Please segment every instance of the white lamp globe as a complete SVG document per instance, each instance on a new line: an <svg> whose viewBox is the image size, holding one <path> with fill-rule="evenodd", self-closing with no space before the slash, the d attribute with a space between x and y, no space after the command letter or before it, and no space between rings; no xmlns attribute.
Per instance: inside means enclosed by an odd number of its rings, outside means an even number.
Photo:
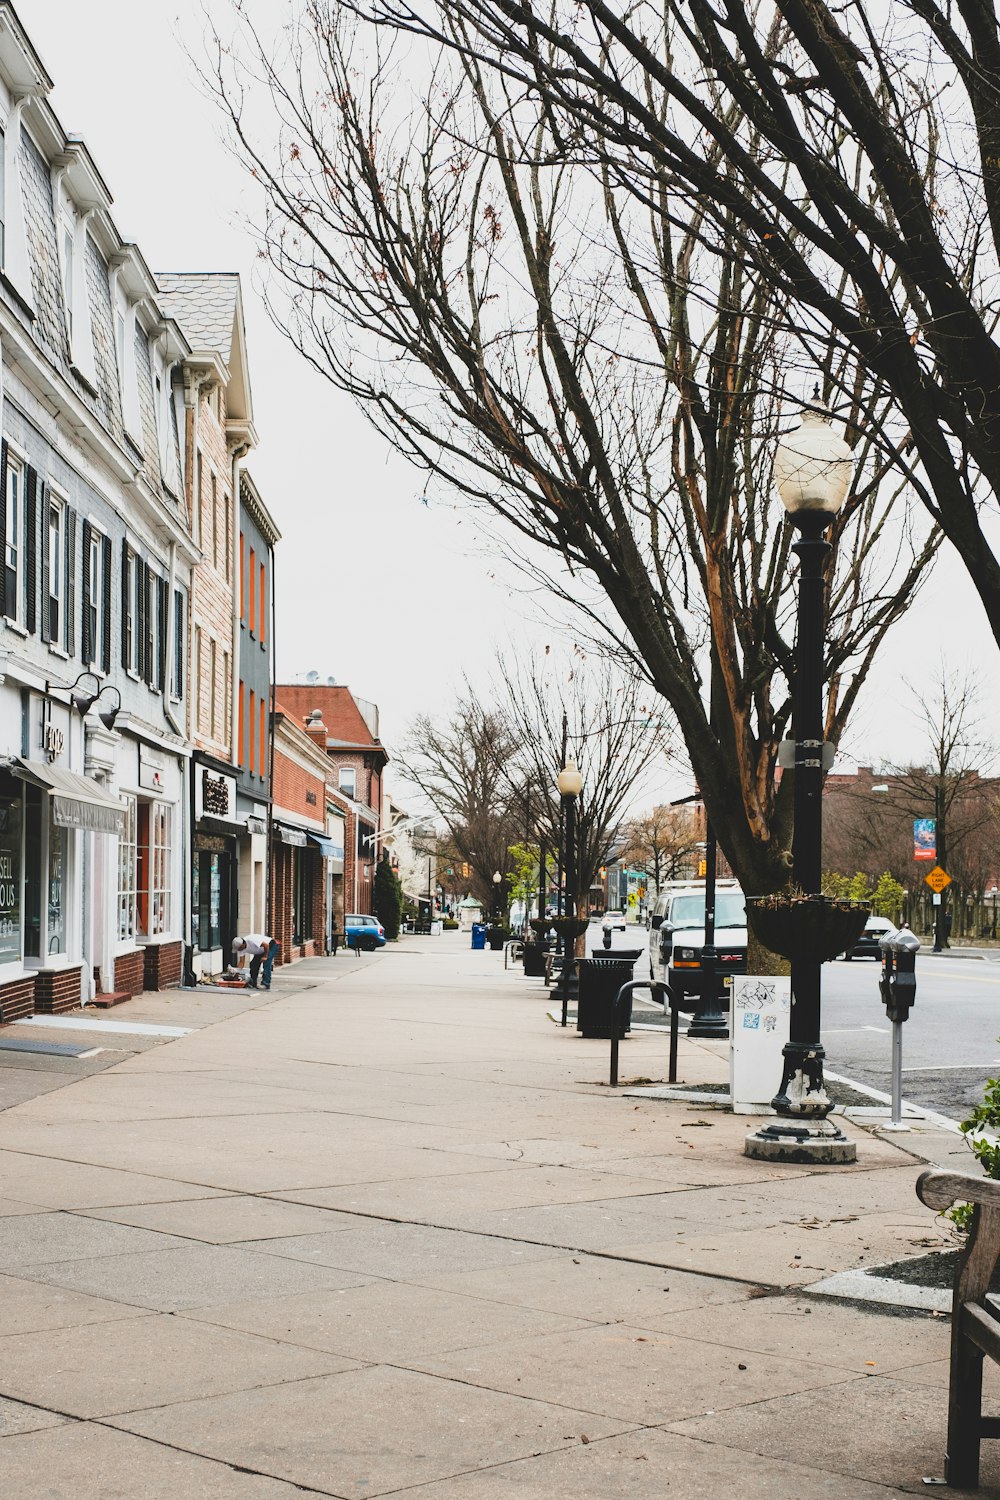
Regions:
<svg viewBox="0 0 1000 1500"><path fill-rule="evenodd" d="M583 784L583 779L575 761L569 760L559 774L557 780L557 786L561 796L576 796L580 794Z"/></svg>
<svg viewBox="0 0 1000 1500"><path fill-rule="evenodd" d="M850 486L855 464L854 457L844 438L832 428L828 412L811 407L803 411L799 428L785 436L777 447L774 460L774 481L783 505L792 517L802 513L824 514L832 518L840 511Z"/></svg>

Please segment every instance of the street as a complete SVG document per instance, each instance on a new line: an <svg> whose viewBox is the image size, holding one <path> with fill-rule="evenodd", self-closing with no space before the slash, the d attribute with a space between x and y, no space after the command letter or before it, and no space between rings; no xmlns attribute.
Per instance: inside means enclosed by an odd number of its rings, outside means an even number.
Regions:
<svg viewBox="0 0 1000 1500"><path fill-rule="evenodd" d="M917 1000L903 1031L903 1091L906 1101L960 1121L981 1098L986 1080L1000 1070L1000 962L924 954L917 959ZM891 1029L878 993L879 963L871 959L831 962L823 967L823 1037L829 1070L888 1095L891 1089ZM631 926L623 933L614 933L613 949L645 946L646 930ZM638 995L634 1007L648 1024L661 1014ZM636 965L636 978L649 975L645 956Z"/></svg>
<svg viewBox="0 0 1000 1500"><path fill-rule="evenodd" d="M960 1121L971 1106L981 1100L985 1081L1000 1069L1000 964L974 959L924 955L917 958L917 1001L903 1029L903 1089L904 1099ZM829 1069L886 1093L890 1090L890 1027L878 994L879 964L872 959L857 959L852 962L835 961L823 969L823 1037Z"/></svg>

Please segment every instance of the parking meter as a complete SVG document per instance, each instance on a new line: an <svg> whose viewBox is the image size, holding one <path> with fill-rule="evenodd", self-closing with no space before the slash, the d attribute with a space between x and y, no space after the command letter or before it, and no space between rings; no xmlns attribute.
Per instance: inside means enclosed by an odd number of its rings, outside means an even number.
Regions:
<svg viewBox="0 0 1000 1500"><path fill-rule="evenodd" d="M612 928L610 924L604 924L602 929L603 935L603 947L607 950L611 950L612 940Z"/></svg>
<svg viewBox="0 0 1000 1500"><path fill-rule="evenodd" d="M915 974L915 960L920 947L919 941L905 924L899 929L888 932L880 941L883 960L879 984L881 996L888 1018L892 1023L892 1105L890 1129L905 1130L901 1117L902 1053L902 1024L908 1017L915 1000L916 983Z"/></svg>
<svg viewBox="0 0 1000 1500"><path fill-rule="evenodd" d="M915 975L915 960L920 947L919 941L908 927L903 927L886 934L880 941L883 957L882 969L879 983L881 998L890 1021L900 1023L906 1020L915 1001L916 982Z"/></svg>

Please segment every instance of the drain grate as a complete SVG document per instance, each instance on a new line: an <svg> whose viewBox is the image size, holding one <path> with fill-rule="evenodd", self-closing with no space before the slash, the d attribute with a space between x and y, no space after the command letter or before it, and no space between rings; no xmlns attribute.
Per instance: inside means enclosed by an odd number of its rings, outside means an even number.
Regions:
<svg viewBox="0 0 1000 1500"><path fill-rule="evenodd" d="M12 1052L47 1055L56 1057L81 1058L93 1056L102 1049L93 1046L40 1042L24 1039L9 1038L0 1041L0 1052Z"/></svg>

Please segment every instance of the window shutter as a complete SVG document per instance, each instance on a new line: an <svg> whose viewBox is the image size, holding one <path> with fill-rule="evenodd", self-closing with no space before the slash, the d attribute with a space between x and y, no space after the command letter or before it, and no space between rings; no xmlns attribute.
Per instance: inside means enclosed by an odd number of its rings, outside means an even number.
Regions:
<svg viewBox="0 0 1000 1500"><path fill-rule="evenodd" d="M111 660L111 588L112 546L110 538L105 537L103 544L103 598L104 608L103 631L103 652L100 665L103 670L110 670Z"/></svg>
<svg viewBox="0 0 1000 1500"><path fill-rule="evenodd" d="M141 674L148 685L152 685L154 677L153 626L151 603L151 588L154 580L148 565L142 563L142 599L143 631L142 635L143 645L143 665Z"/></svg>
<svg viewBox="0 0 1000 1500"><path fill-rule="evenodd" d="M92 592L91 563L92 528L88 520L84 519L82 526L82 598L81 621L81 659L84 665L88 666L93 662L97 644L91 637L91 624L90 617Z"/></svg>
<svg viewBox="0 0 1000 1500"><path fill-rule="evenodd" d="M8 607L6 583L7 569L6 542L8 452L8 443L4 440L0 445L0 614L14 616L16 609L16 599L11 599ZM13 538L20 553L20 538Z"/></svg>
<svg viewBox="0 0 1000 1500"><path fill-rule="evenodd" d="M121 633L122 665L127 671L131 665L130 635L131 629L129 610L129 578L130 556L127 542L123 538L121 561Z"/></svg>
<svg viewBox="0 0 1000 1500"><path fill-rule="evenodd" d="M168 617L168 585L166 579L158 578L156 584L158 595L157 624L158 631L157 650L158 669L157 686L166 695L168 688L166 680L167 641L170 624Z"/></svg>
<svg viewBox="0 0 1000 1500"><path fill-rule="evenodd" d="M184 697L185 671L185 653L186 637L184 607L184 597L180 591L174 591L174 639L175 647L174 680L172 690L179 699Z"/></svg>
<svg viewBox="0 0 1000 1500"><path fill-rule="evenodd" d="M51 614L49 600L50 579L49 560L49 521L46 504L46 491L44 483L39 479L37 483L39 527L39 542L41 557L41 582L40 636L43 641L48 641L50 637Z"/></svg>
<svg viewBox="0 0 1000 1500"><path fill-rule="evenodd" d="M75 513L66 506L65 515L65 585L64 612L65 626L64 630L65 642L65 649L71 657L75 654L76 645L75 618L76 588L76 558L77 518Z"/></svg>
<svg viewBox="0 0 1000 1500"><path fill-rule="evenodd" d="M27 473L25 512L25 543L26 613L25 624L29 633L35 633L37 622L38 535L38 483L36 471L29 466Z"/></svg>

